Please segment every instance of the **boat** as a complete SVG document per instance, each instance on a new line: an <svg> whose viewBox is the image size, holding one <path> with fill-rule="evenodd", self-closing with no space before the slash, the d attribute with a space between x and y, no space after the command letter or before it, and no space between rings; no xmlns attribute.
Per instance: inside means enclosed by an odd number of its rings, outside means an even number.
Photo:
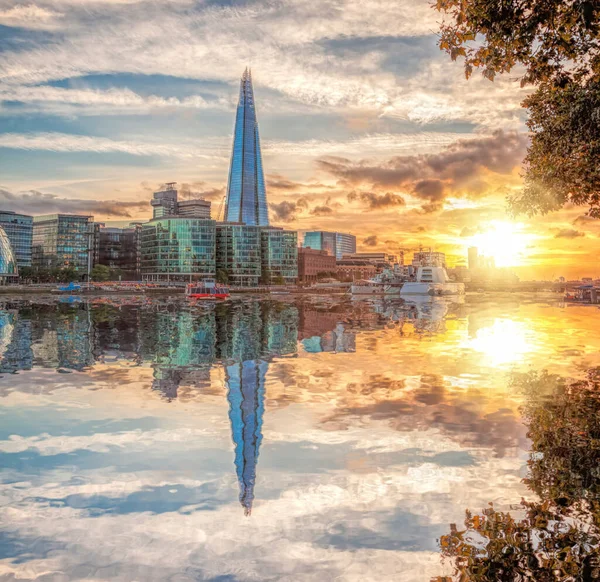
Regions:
<svg viewBox="0 0 600 582"><path fill-rule="evenodd" d="M74 292L81 291L82 287L78 284L71 282L66 286L60 286L55 290L58 292L66 293L70 293Z"/></svg>
<svg viewBox="0 0 600 582"><path fill-rule="evenodd" d="M395 271L387 269L370 279L357 280L351 285L350 292L352 295L363 296L382 295L393 296L400 296L401 289L405 282L405 279Z"/></svg>
<svg viewBox="0 0 600 582"><path fill-rule="evenodd" d="M425 295L434 296L463 295L465 291L463 283L451 282L444 267L440 266L419 266L417 272L416 281L409 281L405 283L400 291L401 295Z"/></svg>
<svg viewBox="0 0 600 582"><path fill-rule="evenodd" d="M189 299L208 299L212 300L221 299L227 299L230 295L229 289L227 286L217 283L213 280L206 280L196 283L191 283L186 286L186 297Z"/></svg>
<svg viewBox="0 0 600 582"><path fill-rule="evenodd" d="M596 304L600 303L600 287L596 287L592 284L587 284L576 287L573 292L567 292L564 297L566 302L582 303L589 304Z"/></svg>

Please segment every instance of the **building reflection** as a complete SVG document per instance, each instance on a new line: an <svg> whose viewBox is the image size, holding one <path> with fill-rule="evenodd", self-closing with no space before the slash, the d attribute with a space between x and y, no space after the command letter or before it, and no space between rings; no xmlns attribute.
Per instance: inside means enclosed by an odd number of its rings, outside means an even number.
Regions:
<svg viewBox="0 0 600 582"><path fill-rule="evenodd" d="M260 360L250 360L234 364L226 367L226 380L228 388L229 414L235 450L235 466L240 490L239 499L246 516L250 515L254 498L254 490L259 450L262 439L262 430L264 409L265 387L265 378L268 367L267 362Z"/></svg>
<svg viewBox="0 0 600 582"><path fill-rule="evenodd" d="M168 402L220 389L211 380L211 369L223 369L234 453L234 462L239 488L239 500L246 515L250 515L253 505L265 407L266 385L270 362L275 357L296 355L299 345L308 353L356 351L356 338L361 330L383 329L391 324L401 326L403 322L414 320L425 326L442 321L448 309L433 305L415 307L404 302L338 303L302 300L294 303L277 301L239 301L196 308L159 301L137 305L112 305L84 302L4 305L0 312L0 371L13 373L38 367L62 370L83 371L96 364L124 363L152 368L152 388Z"/></svg>

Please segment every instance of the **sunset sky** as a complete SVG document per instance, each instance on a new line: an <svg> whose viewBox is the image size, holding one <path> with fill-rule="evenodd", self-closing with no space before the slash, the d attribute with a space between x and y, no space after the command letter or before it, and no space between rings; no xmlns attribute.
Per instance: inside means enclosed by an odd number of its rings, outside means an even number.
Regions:
<svg viewBox="0 0 600 582"><path fill-rule="evenodd" d="M118 0L0 0L0 208L30 213L73 212L93 214L97 220L116 221L149 218L151 193L163 182L173 181L210 199L216 212L225 192L239 79L246 65L252 68L272 224L300 230L338 230L356 233L360 250L413 250L420 244L448 253L450 264L466 264L466 248L474 244L525 279L600 275L600 222L585 218L585 208L571 208L543 217L510 219L505 210L505 195L521 187L521 164L527 144L525 114L519 104L528 91L520 88L515 74L490 82L477 75L465 81L461 63L454 63L435 46L441 16L424 0L280 0L276 1Z"/></svg>

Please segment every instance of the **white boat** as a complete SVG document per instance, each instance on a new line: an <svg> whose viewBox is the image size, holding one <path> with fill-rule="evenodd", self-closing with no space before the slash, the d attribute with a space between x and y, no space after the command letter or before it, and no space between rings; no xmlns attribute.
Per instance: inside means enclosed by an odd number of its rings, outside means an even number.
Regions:
<svg viewBox="0 0 600 582"><path fill-rule="evenodd" d="M416 281L405 282L401 290L401 295L423 295L436 296L459 295L464 295L464 284L450 281L445 268L440 266L422 266L418 268Z"/></svg>
<svg viewBox="0 0 600 582"><path fill-rule="evenodd" d="M369 296L375 295L400 296L400 292L404 282L403 278L393 271L386 270L370 279L355 281L351 286L350 291L352 295Z"/></svg>

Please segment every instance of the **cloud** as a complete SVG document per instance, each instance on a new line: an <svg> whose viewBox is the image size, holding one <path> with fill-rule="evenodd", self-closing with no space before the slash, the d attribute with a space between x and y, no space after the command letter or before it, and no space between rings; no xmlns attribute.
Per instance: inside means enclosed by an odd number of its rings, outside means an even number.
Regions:
<svg viewBox="0 0 600 582"><path fill-rule="evenodd" d="M211 159L216 156L198 150L193 144L177 143L147 143L130 140L117 140L101 137L48 132L43 133L21 134L10 133L0 134L0 148L5 148L27 150L41 150L59 152L125 153L137 156L173 156L185 158L198 157Z"/></svg>
<svg viewBox="0 0 600 582"><path fill-rule="evenodd" d="M374 210L398 206L404 206L406 201L399 195L388 192L380 195L374 192L354 191L347 195L347 198L350 202L358 200L366 204L369 210Z"/></svg>
<svg viewBox="0 0 600 582"><path fill-rule="evenodd" d="M284 222L291 222L296 219L296 215L299 209L298 204L294 202L284 200L280 203L270 203L269 206L273 214L275 219Z"/></svg>
<svg viewBox="0 0 600 582"><path fill-rule="evenodd" d="M332 208L326 205L318 205L320 206L316 206L310 210L310 214L314 216L324 216L332 214L334 211Z"/></svg>
<svg viewBox="0 0 600 582"><path fill-rule="evenodd" d="M495 131L491 136L459 140L445 148L439 153L397 156L381 163L374 163L368 160L354 162L346 158L326 157L317 160L318 167L323 171L336 177L346 184L355 186L364 184L376 188L402 188L430 206L434 206L441 201L451 192L470 190L470 185L475 184L472 193L481 193L480 175L486 172L493 172L499 174L509 174L520 165L526 150L527 137L516 132Z"/></svg>
<svg viewBox="0 0 600 582"><path fill-rule="evenodd" d="M377 235L372 235L367 237L362 241L363 245L371 247L375 247L378 243L378 239Z"/></svg>
<svg viewBox="0 0 600 582"><path fill-rule="evenodd" d="M57 213L96 214L102 216L120 218L130 218L136 210L149 210L149 200L136 201L92 200L65 198L61 198L53 194L32 191L15 193L0 189L0 204L6 209L26 214L39 215Z"/></svg>
<svg viewBox="0 0 600 582"><path fill-rule="evenodd" d="M463 227L460 233L460 237L466 238L467 237L471 237L481 232L481 231L480 227L474 227L466 226L464 227Z"/></svg>
<svg viewBox="0 0 600 582"><path fill-rule="evenodd" d="M581 237L585 237L585 233L581 231L574 229L561 229L555 234L554 238L558 238L573 239Z"/></svg>
<svg viewBox="0 0 600 582"><path fill-rule="evenodd" d="M579 225L600 225L600 220L591 216L587 215L581 215L579 216L573 220L572 224L576 226Z"/></svg>
<svg viewBox="0 0 600 582"><path fill-rule="evenodd" d="M413 193L420 198L432 201L438 201L444 199L444 185L442 181L435 179L427 179L417 182L414 186Z"/></svg>

